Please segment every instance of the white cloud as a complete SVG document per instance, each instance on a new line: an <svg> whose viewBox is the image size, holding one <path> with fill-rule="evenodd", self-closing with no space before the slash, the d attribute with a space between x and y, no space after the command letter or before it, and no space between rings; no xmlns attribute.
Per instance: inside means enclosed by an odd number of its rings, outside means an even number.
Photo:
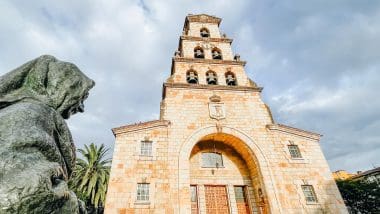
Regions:
<svg viewBox="0 0 380 214"><path fill-rule="evenodd" d="M380 5L375 2L360 3L341 1L319 2L261 1L240 0L236 1L219 0L194 2L189 0L149 1L140 0L122 1L61 1L52 3L46 0L32 1L15 1L0 1L0 75L35 57L46 53L54 55L60 59L73 62L97 83L86 103L86 113L71 117L68 121L78 146L91 142L113 144L114 139L110 129L116 126L151 119L158 118L162 83L170 73L171 57L177 47L185 16L189 13L206 13L223 18L221 30L234 39L233 49L249 62L245 69L253 80L265 87L263 95L265 101L271 106L277 121L299 127L322 132L325 136L321 143L332 169L344 168L352 170L366 168L377 160L372 151L379 151L378 129L380 129L377 94L380 89L379 78L380 38ZM361 161L346 162L347 157L360 157Z"/></svg>

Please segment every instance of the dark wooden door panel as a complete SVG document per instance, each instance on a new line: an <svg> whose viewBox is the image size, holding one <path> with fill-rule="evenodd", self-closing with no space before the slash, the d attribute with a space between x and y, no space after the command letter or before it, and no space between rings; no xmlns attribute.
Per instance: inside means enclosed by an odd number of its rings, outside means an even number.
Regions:
<svg viewBox="0 0 380 214"><path fill-rule="evenodd" d="M212 186L206 185L208 186L205 186L206 209L206 213L209 214L229 214L229 206L227 193L226 188L226 186Z"/></svg>

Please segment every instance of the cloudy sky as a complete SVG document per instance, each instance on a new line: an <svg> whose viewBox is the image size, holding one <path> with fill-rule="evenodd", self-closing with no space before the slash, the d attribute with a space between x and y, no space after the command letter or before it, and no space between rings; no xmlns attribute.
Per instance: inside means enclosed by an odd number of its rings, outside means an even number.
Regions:
<svg viewBox="0 0 380 214"><path fill-rule="evenodd" d="M232 49L248 62L246 69L249 76L264 88L262 98L271 108L277 122L324 134L320 143L332 170L345 169L352 171L369 169L380 165L380 69L380 1L360 0L277 1L273 0L204 0L200 1L156 0L144 0L80 1L72 0L60 1L38 0L32 1L6 0L0 2L0 75L5 73L32 59L44 54L51 54L62 60L73 62L97 83L86 103L86 112L72 117L68 122L78 147L91 142L108 144L112 148L115 141L110 128L130 123L158 119L162 83L170 74L171 58L177 47L185 16L189 14L205 13L223 18L221 30L234 40Z"/></svg>

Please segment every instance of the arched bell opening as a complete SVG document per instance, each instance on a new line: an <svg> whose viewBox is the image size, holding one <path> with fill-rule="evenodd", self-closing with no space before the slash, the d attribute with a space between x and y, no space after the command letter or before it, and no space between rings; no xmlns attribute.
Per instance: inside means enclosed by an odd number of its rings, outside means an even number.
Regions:
<svg viewBox="0 0 380 214"><path fill-rule="evenodd" d="M262 213L265 208L265 203L258 195L258 190L262 191L262 183L258 165L254 155L244 142L237 138L231 135L219 133L206 135L195 144L191 151L189 159L189 177L191 186L190 190L192 207L192 213L199 213L201 208L203 212L210 213L220 213L229 212L234 209L239 213L250 213L255 212Z"/></svg>
<svg viewBox="0 0 380 214"><path fill-rule="evenodd" d="M198 84L198 76L197 72L193 70L188 70L190 71L187 71L186 75L186 79L187 83L192 84Z"/></svg>
<svg viewBox="0 0 380 214"><path fill-rule="evenodd" d="M226 84L230 86L236 86L237 84L236 77L234 73L230 71L229 71L225 73Z"/></svg>
<svg viewBox="0 0 380 214"><path fill-rule="evenodd" d="M202 48L198 46L199 47L194 48L194 58L197 58L204 59L205 57L204 53L203 48Z"/></svg>
<svg viewBox="0 0 380 214"><path fill-rule="evenodd" d="M210 33L208 29L206 28L202 28L200 31L200 36L204 38L210 37Z"/></svg>
<svg viewBox="0 0 380 214"><path fill-rule="evenodd" d="M217 76L217 74L213 71L210 70L206 72L206 80L208 85L217 85L218 81Z"/></svg>
<svg viewBox="0 0 380 214"><path fill-rule="evenodd" d="M222 57L221 50L217 48L213 48L211 52L212 54L212 58L218 60L222 60Z"/></svg>

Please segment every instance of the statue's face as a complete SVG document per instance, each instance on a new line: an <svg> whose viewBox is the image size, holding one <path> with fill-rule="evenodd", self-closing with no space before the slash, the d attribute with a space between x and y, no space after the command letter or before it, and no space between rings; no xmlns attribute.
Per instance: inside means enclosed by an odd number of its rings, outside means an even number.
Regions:
<svg viewBox="0 0 380 214"><path fill-rule="evenodd" d="M84 100L86 100L88 96L88 93L86 93L77 103L73 105L63 112L63 115L62 115L64 119L68 119L70 116L79 112L84 112Z"/></svg>

